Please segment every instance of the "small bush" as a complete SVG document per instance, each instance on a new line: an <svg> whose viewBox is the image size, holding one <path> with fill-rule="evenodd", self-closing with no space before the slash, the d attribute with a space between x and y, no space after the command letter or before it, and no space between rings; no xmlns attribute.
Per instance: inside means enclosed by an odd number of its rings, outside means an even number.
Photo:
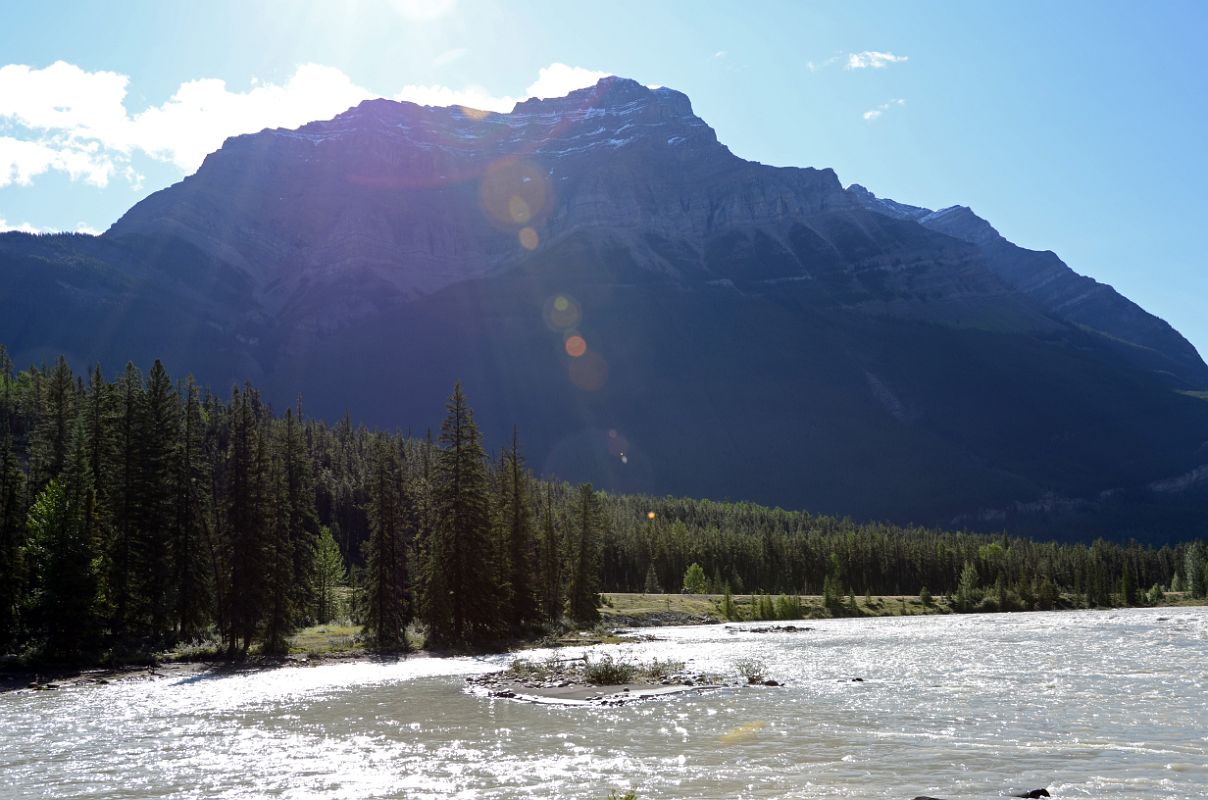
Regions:
<svg viewBox="0 0 1208 800"><path fill-rule="evenodd" d="M548 664L525 659L518 658L510 664L507 671L510 676L523 680L548 680L551 674Z"/></svg>
<svg viewBox="0 0 1208 800"><path fill-rule="evenodd" d="M734 664L740 676L746 679L749 684L753 684L762 683L766 678L766 665L762 661L755 659L741 659Z"/></svg>
<svg viewBox="0 0 1208 800"><path fill-rule="evenodd" d="M642 677L653 682L661 681L668 678L672 675L683 671L685 667L684 662L671 660L661 661L657 658L646 664L642 665L638 670Z"/></svg>
<svg viewBox="0 0 1208 800"><path fill-rule="evenodd" d="M588 682L597 685L616 685L631 682L637 670L635 665L628 662L616 660L610 655L606 655L596 662L587 661L584 668L584 675Z"/></svg>

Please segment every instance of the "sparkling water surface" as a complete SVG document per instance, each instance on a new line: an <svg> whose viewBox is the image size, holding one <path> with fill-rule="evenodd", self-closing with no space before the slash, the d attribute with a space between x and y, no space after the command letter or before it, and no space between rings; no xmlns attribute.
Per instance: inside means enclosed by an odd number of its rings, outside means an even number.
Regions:
<svg viewBox="0 0 1208 800"><path fill-rule="evenodd" d="M1057 797L1123 800L1208 798L1208 608L1165 609L818 621L805 633L751 633L715 626L656 629L657 642L588 648L630 657L684 660L693 669L732 673L739 658L759 658L784 688L747 687L665 698L619 707L570 708L483 699L463 691L463 676L504 666L509 657L410 660L291 668L239 675L180 677L0 696L0 798L34 798L605 798L610 789L634 788L641 798L910 798L922 793L952 800L988 798L1045 786Z"/></svg>

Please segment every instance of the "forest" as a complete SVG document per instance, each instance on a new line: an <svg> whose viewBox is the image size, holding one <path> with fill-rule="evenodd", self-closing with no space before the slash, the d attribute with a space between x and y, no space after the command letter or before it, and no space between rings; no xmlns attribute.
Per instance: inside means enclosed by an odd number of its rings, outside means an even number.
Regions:
<svg viewBox="0 0 1208 800"><path fill-rule="evenodd" d="M98 369L77 376L65 360L18 371L0 345L0 652L48 662L119 661L204 637L218 638L228 658L284 653L295 629L332 618L337 590L352 593L354 614L372 647L388 652L406 649L408 626L419 626L432 648L481 648L535 636L560 625L594 625L602 592L679 592L690 575L690 588L715 593L820 594L838 615L842 597L860 594L950 595L959 610L1046 609L1063 596L1077 606L1138 605L1175 590L1203 598L1208 581L1205 549L1199 541L1158 548L1104 541L1075 544L877 524L735 502L612 494L533 475L525 464L519 431L497 452L487 451L461 386L454 387L438 430L421 438L355 426L348 415L334 424L305 416L303 404L276 410L249 384L221 396L187 378L175 381L157 360L145 375L132 364L111 380Z"/></svg>

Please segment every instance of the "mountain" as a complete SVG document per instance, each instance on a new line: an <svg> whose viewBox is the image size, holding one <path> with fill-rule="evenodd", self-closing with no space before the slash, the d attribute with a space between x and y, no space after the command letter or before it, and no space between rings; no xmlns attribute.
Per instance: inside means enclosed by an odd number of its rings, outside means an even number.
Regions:
<svg viewBox="0 0 1208 800"><path fill-rule="evenodd" d="M0 234L0 337L21 364L65 354L79 366L99 361L108 372L156 358L217 388L250 379L281 405L303 396L309 413L417 430L436 419L454 381L463 381L490 441L500 444L517 423L534 469L606 488L750 500L872 519L1032 531L1073 538L1102 533L1155 540L1200 532L1208 517L1208 366L1176 331L1109 288L1072 271L1054 255L1017 248L965 207L931 211L882 199L824 169L770 167L733 156L680 92L611 77L562 98L521 102L508 114L370 100L328 121L231 138L193 175L137 204L101 236Z"/></svg>

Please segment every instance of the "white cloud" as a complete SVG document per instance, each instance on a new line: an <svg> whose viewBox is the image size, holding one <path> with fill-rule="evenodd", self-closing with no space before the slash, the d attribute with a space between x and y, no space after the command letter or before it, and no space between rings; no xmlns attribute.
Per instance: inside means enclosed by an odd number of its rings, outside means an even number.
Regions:
<svg viewBox="0 0 1208 800"><path fill-rule="evenodd" d="M714 53L713 56L714 59L723 59L727 57L727 51L723 50L719 50Z"/></svg>
<svg viewBox="0 0 1208 800"><path fill-rule="evenodd" d="M501 113L510 112L517 102L534 97L540 98L561 97L574 90L591 86L610 73L569 66L561 63L554 63L540 69L536 80L526 88L525 93L519 97L493 95L481 86L472 86L456 89L441 85L408 85L394 95L394 99L432 106L465 106L470 108Z"/></svg>
<svg viewBox="0 0 1208 800"><path fill-rule="evenodd" d="M885 113L893 108L906 106L906 100L901 98L897 98L881 104L863 113L862 117L867 122L872 122L882 117Z"/></svg>
<svg viewBox="0 0 1208 800"><path fill-rule="evenodd" d="M564 96L574 90L594 85L602 78L609 77L611 73L586 69L555 62L546 67L540 67L537 80L526 88L526 98L548 98Z"/></svg>
<svg viewBox="0 0 1208 800"><path fill-rule="evenodd" d="M23 222L19 224L9 224L6 219L0 216L0 233L16 231L33 234L52 233L61 232L60 230L52 228L40 228L27 222ZM94 236L100 235L100 231L84 222L78 222L71 231L73 232L86 234Z"/></svg>
<svg viewBox="0 0 1208 800"><path fill-rule="evenodd" d="M274 127L297 127L309 121L331 117L375 95L354 83L339 69L313 64L306 64L299 67L285 85L259 84L245 92L230 92L222 80L204 79L187 82L165 103L137 114L131 120L131 143L154 158L169 161L185 171L195 170L207 154L217 149L227 137Z"/></svg>
<svg viewBox="0 0 1208 800"><path fill-rule="evenodd" d="M95 142L80 142L69 136L58 135L47 139L34 141L0 135L0 188L12 184L23 186L31 185L34 178L51 170L67 173L74 180L82 179L89 184L100 187L106 186L115 167L112 159L100 150L100 146Z"/></svg>
<svg viewBox="0 0 1208 800"><path fill-rule="evenodd" d="M458 47L447 51L439 55L432 60L432 66L437 67L442 67L459 60L469 53L468 48L462 47Z"/></svg>
<svg viewBox="0 0 1208 800"><path fill-rule="evenodd" d="M471 108L502 113L510 112L515 103L515 98L494 96L483 87L473 86L457 89L441 85L406 85L392 99L430 106L465 106Z"/></svg>
<svg viewBox="0 0 1208 800"><path fill-rule="evenodd" d="M9 223L6 219L0 216L0 233L11 232L38 233L43 232L36 227L31 225L27 222L16 224Z"/></svg>
<svg viewBox="0 0 1208 800"><path fill-rule="evenodd" d="M899 56L889 52L873 51L869 50L856 53L849 53L844 68L849 70L870 68L875 69L882 69L892 64L905 62L909 60L908 56Z"/></svg>
<svg viewBox="0 0 1208 800"><path fill-rule="evenodd" d="M114 72L91 72L61 61L40 70L23 65L0 66L0 142L0 185L30 185L38 176L54 171L102 188L116 175L138 190L144 180L132 161L137 153L172 164L184 172L192 171L228 137L274 127L296 127L313 120L330 118L367 99L381 95L358 85L338 68L304 63L284 84L253 82L246 91L232 91L223 80L204 78L183 83L167 101L132 114L126 107L129 78ZM457 89L441 85L405 85L393 98L437 106L459 105L507 113L519 99L556 97L593 84L609 73L556 63L543 67L521 97L497 96L476 85ZM454 60L454 50L439 57Z"/></svg>

